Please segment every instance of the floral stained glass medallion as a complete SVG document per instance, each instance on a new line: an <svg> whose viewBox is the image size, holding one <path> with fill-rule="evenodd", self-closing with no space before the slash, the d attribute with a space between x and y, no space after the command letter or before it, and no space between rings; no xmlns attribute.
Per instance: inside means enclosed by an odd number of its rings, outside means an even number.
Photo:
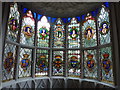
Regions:
<svg viewBox="0 0 120 90"><path fill-rule="evenodd" d="M78 23L76 18L72 18L70 24L69 22L67 29L68 27L68 47L71 48L79 48L80 46L80 23Z"/></svg>
<svg viewBox="0 0 120 90"><path fill-rule="evenodd" d="M8 24L7 31L8 29L7 34L7 39L12 40L10 41L15 41L16 42L18 34L19 28L19 22L20 12L19 14L17 3L13 3L15 4L11 4L10 7L10 11L8 20Z"/></svg>
<svg viewBox="0 0 120 90"><path fill-rule="evenodd" d="M16 54L16 46L14 45L9 44L5 44L5 48L3 62L3 68L2 66L3 72L2 71L3 76L2 80L3 78L3 82L4 81L13 79L14 75L14 68L16 57L15 58Z"/></svg>
<svg viewBox="0 0 120 90"><path fill-rule="evenodd" d="M95 19L89 14L87 14L87 15L84 22L83 21L82 30L82 34L83 46L86 47L92 47L97 45L96 36L96 30Z"/></svg>
<svg viewBox="0 0 120 90"><path fill-rule="evenodd" d="M21 48L20 51L20 57L19 70L19 78L22 77L26 77L31 75L31 67L32 61L31 63L32 55L32 50L31 49Z"/></svg>
<svg viewBox="0 0 120 90"><path fill-rule="evenodd" d="M65 31L64 26L61 19L59 18L58 18L55 25L54 26L53 41L54 39L53 43L53 47L58 48L63 48L64 46L65 35Z"/></svg>
<svg viewBox="0 0 120 90"><path fill-rule="evenodd" d="M37 56L36 65L36 74L34 75L39 76L44 76L48 75L48 50L39 50L38 48L37 52Z"/></svg>
<svg viewBox="0 0 120 90"><path fill-rule="evenodd" d="M49 33L50 29L50 24L49 24L47 19L44 15L39 22L38 20L37 29L37 46L40 47L49 47L49 37L50 31Z"/></svg>
<svg viewBox="0 0 120 90"><path fill-rule="evenodd" d="M105 48L101 48L100 51L100 55L101 65L102 69L101 67L102 71L102 76L101 77L102 81L110 83L113 83L113 73L112 60L112 56L111 47L107 47Z"/></svg>
<svg viewBox="0 0 120 90"><path fill-rule="evenodd" d="M96 79L97 77L97 65L96 54L96 50L85 50L84 53L84 77L89 78L91 78Z"/></svg>
<svg viewBox="0 0 120 90"><path fill-rule="evenodd" d="M102 7L99 14L97 22L98 22L98 26L99 34L100 44L105 44L110 43L110 28L109 15L109 10L106 8L104 7L106 6L102 6Z"/></svg>
<svg viewBox="0 0 120 90"><path fill-rule="evenodd" d="M64 52L62 51L54 51L53 54L53 75L63 75L63 71L64 67L63 65L64 61L64 57L62 56L64 56Z"/></svg>
<svg viewBox="0 0 120 90"><path fill-rule="evenodd" d="M81 73L80 66L80 50L69 50L68 53L68 75L71 76L76 77L80 77Z"/></svg>
<svg viewBox="0 0 120 90"><path fill-rule="evenodd" d="M24 44L29 45L33 45L34 43L34 38L35 28L34 30L35 25L35 21L33 17L32 13L29 9L29 11L27 11L26 15L22 18L22 22L21 35L21 43Z"/></svg>

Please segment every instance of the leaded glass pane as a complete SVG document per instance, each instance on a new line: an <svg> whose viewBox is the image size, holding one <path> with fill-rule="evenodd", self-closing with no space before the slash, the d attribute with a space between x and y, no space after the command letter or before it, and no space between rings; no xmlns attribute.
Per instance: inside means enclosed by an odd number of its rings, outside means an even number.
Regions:
<svg viewBox="0 0 120 90"><path fill-rule="evenodd" d="M68 41L68 47L71 48L79 48L80 46L80 23L78 23L76 18L72 18L70 23L69 23L67 28L68 30L68 39L67 37Z"/></svg>
<svg viewBox="0 0 120 90"><path fill-rule="evenodd" d="M80 50L68 50L68 76L75 77L80 77L81 73L80 66Z"/></svg>
<svg viewBox="0 0 120 90"><path fill-rule="evenodd" d="M16 43L19 29L19 21L20 13L18 12L18 8L17 3L12 4L10 5L10 9L8 21L7 32L7 39L11 41L15 41Z"/></svg>
<svg viewBox="0 0 120 90"><path fill-rule="evenodd" d="M52 64L53 66L52 68L53 72L52 70L53 75L63 75L64 73L64 51L53 51L53 59Z"/></svg>
<svg viewBox="0 0 120 90"><path fill-rule="evenodd" d="M109 15L109 11L106 7L105 9L105 6L103 6L100 11L98 18L97 22L98 20L98 30L100 42L100 44L105 44L110 43L110 26Z"/></svg>
<svg viewBox="0 0 120 90"><path fill-rule="evenodd" d="M61 19L59 18L58 18L55 24L53 30L54 28L53 32L54 30L53 35L53 47L58 48L63 48L65 45L65 31L64 26Z"/></svg>
<svg viewBox="0 0 120 90"><path fill-rule="evenodd" d="M31 49L21 48L20 50L19 61L20 59L19 64L19 78L22 77L26 77L31 76L31 71L32 57L32 50Z"/></svg>
<svg viewBox="0 0 120 90"><path fill-rule="evenodd" d="M16 46L11 44L7 44L6 42L4 52L4 56L2 64L2 80L5 81L10 80L14 78L14 70L15 64L16 60L15 62L16 58Z"/></svg>
<svg viewBox="0 0 120 90"><path fill-rule="evenodd" d="M82 30L82 34L83 46L86 47L92 47L97 45L96 36L96 28L95 19L89 14L87 14L87 18L86 16L84 23L83 21Z"/></svg>
<svg viewBox="0 0 120 90"><path fill-rule="evenodd" d="M102 72L101 77L102 81L109 83L113 83L113 69L112 56L112 52L111 47L107 47L105 48L101 48L100 50L100 54L101 66Z"/></svg>
<svg viewBox="0 0 120 90"><path fill-rule="evenodd" d="M34 30L35 26L35 20L34 19L31 11L28 11L24 17L22 19L22 24L21 33L21 37L20 42L23 44L30 45L28 46L33 46L34 44L34 38L35 28Z"/></svg>
<svg viewBox="0 0 120 90"><path fill-rule="evenodd" d="M43 16L39 22L38 20L37 29L37 46L40 47L49 47L49 39L50 31L49 33L50 29L50 24L49 24L47 19L46 16Z"/></svg>
<svg viewBox="0 0 120 90"><path fill-rule="evenodd" d="M37 54L36 61L36 71L35 75L38 76L44 76L48 75L48 56L49 58L48 53L49 53L48 50L43 50L37 49L37 53L36 56Z"/></svg>
<svg viewBox="0 0 120 90"><path fill-rule="evenodd" d="M84 53L84 61L83 59L84 63L84 77L86 78L90 78L97 79L97 66L98 68L97 63L97 57L96 50L85 50Z"/></svg>

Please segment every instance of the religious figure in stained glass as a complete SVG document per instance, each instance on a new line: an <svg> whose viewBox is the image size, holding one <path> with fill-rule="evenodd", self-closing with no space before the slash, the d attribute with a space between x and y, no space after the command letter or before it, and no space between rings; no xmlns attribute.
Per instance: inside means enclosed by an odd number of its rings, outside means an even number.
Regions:
<svg viewBox="0 0 120 90"><path fill-rule="evenodd" d="M68 47L71 48L79 48L80 46L80 23L78 23L76 18L74 17L70 20L72 21L68 24L67 29L68 27Z"/></svg>
<svg viewBox="0 0 120 90"><path fill-rule="evenodd" d="M48 31L44 25L43 27L39 29L39 33L42 40L45 40L49 34Z"/></svg>
<svg viewBox="0 0 120 90"><path fill-rule="evenodd" d="M109 30L108 26L108 22L105 21L101 23L100 27L100 31L101 35L103 35L107 34Z"/></svg>
<svg viewBox="0 0 120 90"><path fill-rule="evenodd" d="M110 43L110 25L109 16L109 12L108 8L106 8L103 4L102 7L100 10L100 12L97 20L98 24L98 30L99 32L98 33L100 41L101 46L102 45L105 44Z"/></svg>
<svg viewBox="0 0 120 90"><path fill-rule="evenodd" d="M92 47L97 45L96 31L96 28L95 19L88 13L82 26L82 32L83 36L82 34L83 46L86 47Z"/></svg>

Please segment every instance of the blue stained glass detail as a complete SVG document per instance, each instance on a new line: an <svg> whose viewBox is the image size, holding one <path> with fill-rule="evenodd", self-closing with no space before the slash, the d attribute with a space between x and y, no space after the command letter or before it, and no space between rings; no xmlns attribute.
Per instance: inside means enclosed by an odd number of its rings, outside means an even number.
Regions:
<svg viewBox="0 0 120 90"><path fill-rule="evenodd" d="M57 18L52 18L52 23L54 23Z"/></svg>
<svg viewBox="0 0 120 90"><path fill-rule="evenodd" d="M47 17L49 23L50 21L51 23L51 17Z"/></svg>
<svg viewBox="0 0 120 90"><path fill-rule="evenodd" d="M68 22L70 22L71 18L68 18Z"/></svg>
<svg viewBox="0 0 120 90"><path fill-rule="evenodd" d="M96 11L92 11L91 13L93 17L96 16Z"/></svg>
<svg viewBox="0 0 120 90"><path fill-rule="evenodd" d="M80 21L80 17L78 16L76 17L78 21Z"/></svg>
<svg viewBox="0 0 120 90"><path fill-rule="evenodd" d="M37 16L37 14L36 13L32 13L34 14L34 18L38 17Z"/></svg>
<svg viewBox="0 0 120 90"><path fill-rule="evenodd" d="M66 18L62 18L63 22L66 23L67 23L67 19Z"/></svg>
<svg viewBox="0 0 120 90"><path fill-rule="evenodd" d="M109 2L105 2L104 5L107 7L109 7Z"/></svg>
<svg viewBox="0 0 120 90"><path fill-rule="evenodd" d="M85 15L82 15L82 19L84 20L85 19Z"/></svg>
<svg viewBox="0 0 120 90"><path fill-rule="evenodd" d="M23 11L23 13L26 13L28 9L26 8L24 8Z"/></svg>
<svg viewBox="0 0 120 90"><path fill-rule="evenodd" d="M38 19L39 21L42 15L38 14L38 18L37 16Z"/></svg>

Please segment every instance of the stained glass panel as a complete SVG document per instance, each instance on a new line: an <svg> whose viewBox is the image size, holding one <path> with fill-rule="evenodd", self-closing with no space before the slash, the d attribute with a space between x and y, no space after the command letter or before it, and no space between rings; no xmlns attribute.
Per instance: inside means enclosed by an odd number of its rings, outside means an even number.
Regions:
<svg viewBox="0 0 120 90"><path fill-rule="evenodd" d="M54 28L53 37L53 47L58 48L63 48L65 45L64 46L65 42L65 31L64 26L61 19L59 17L56 22L56 25L55 23L53 30Z"/></svg>
<svg viewBox="0 0 120 90"><path fill-rule="evenodd" d="M19 21L20 13L18 12L18 8L17 3L13 3L15 4L10 5L10 9L8 21L7 31L8 29L7 34L7 39L11 41L15 41L16 42L18 34L19 28Z"/></svg>
<svg viewBox="0 0 120 90"><path fill-rule="evenodd" d="M80 66L80 50L68 50L68 76L76 77L80 77L81 73Z"/></svg>
<svg viewBox="0 0 120 90"><path fill-rule="evenodd" d="M101 77L102 81L109 83L113 83L113 71L112 58L112 52L111 47L107 47L105 48L101 48L100 51L100 58L101 62L102 76Z"/></svg>
<svg viewBox="0 0 120 90"><path fill-rule="evenodd" d="M96 36L96 28L95 19L89 14L87 14L87 15L84 22L83 23L82 28L82 32L83 46L86 47L92 47L97 45Z"/></svg>
<svg viewBox="0 0 120 90"><path fill-rule="evenodd" d="M37 52L36 56L37 54L36 62L36 74L34 75L39 76L44 76L48 75L48 52L49 54L48 50L42 50L38 49Z"/></svg>
<svg viewBox="0 0 120 90"><path fill-rule="evenodd" d="M98 33L99 33L100 44L105 44L110 43L110 28L109 15L109 11L106 7L105 9L105 6L103 6L100 11L99 16L97 22L98 20L98 31L99 29Z"/></svg>
<svg viewBox="0 0 120 90"><path fill-rule="evenodd" d="M21 39L20 40L22 44L31 45L31 46L34 45L34 38L35 28L34 30L35 26L35 21L33 17L32 12L29 10L26 14L22 19L22 23L21 34Z"/></svg>
<svg viewBox="0 0 120 90"><path fill-rule="evenodd" d="M20 53L20 54L19 58L20 56L19 61L20 59L19 66L19 78L22 77L27 77L31 75L31 67L32 61L31 63L32 59L32 50L31 49L21 48Z"/></svg>
<svg viewBox="0 0 120 90"><path fill-rule="evenodd" d="M2 75L3 75L2 78L3 81L10 80L14 78L14 71L16 56L16 46L11 44L5 44L4 56L2 64L2 72L3 70Z"/></svg>
<svg viewBox="0 0 120 90"><path fill-rule="evenodd" d="M50 29L50 24L49 24L47 19L44 15L39 22L38 20L37 29L37 46L40 47L49 47L49 37L50 31L49 33Z"/></svg>
<svg viewBox="0 0 120 90"><path fill-rule="evenodd" d="M72 18L70 24L69 22L67 29L68 27L68 39L67 37L68 41L68 47L71 48L79 48L80 46L80 23L78 23L76 18Z"/></svg>
<svg viewBox="0 0 120 90"><path fill-rule="evenodd" d="M52 60L53 64L53 72L52 70L53 74L54 75L63 75L64 73L63 69L64 71L64 51L53 51L53 62Z"/></svg>
<svg viewBox="0 0 120 90"><path fill-rule="evenodd" d="M91 78L96 79L97 77L97 60L96 55L97 57L96 52L96 50L85 50L84 53L84 77L87 78Z"/></svg>

